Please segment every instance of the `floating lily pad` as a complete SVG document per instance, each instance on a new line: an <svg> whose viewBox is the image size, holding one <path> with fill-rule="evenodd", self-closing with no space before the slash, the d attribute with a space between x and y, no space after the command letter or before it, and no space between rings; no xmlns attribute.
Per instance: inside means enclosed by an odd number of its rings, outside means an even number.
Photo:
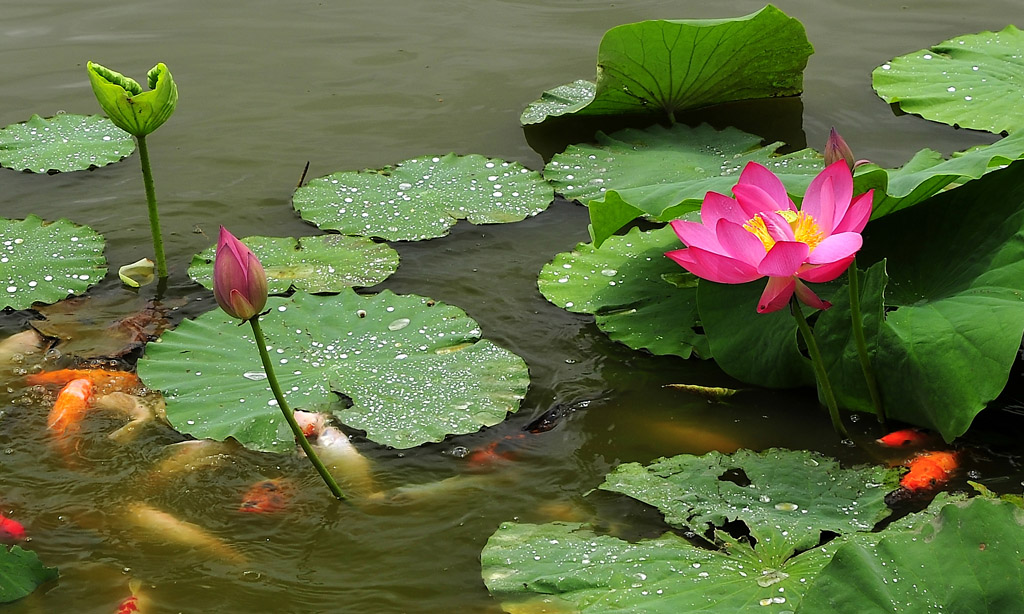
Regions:
<svg viewBox="0 0 1024 614"><path fill-rule="evenodd" d="M58 569L44 566L34 552L25 550L18 546L6 547L0 544L0 604L13 602L26 596L33 592L37 587L45 582L56 580L58 576Z"/></svg>
<svg viewBox="0 0 1024 614"><path fill-rule="evenodd" d="M458 308L413 295L398 296L388 291L364 297L346 289L336 296L316 296L298 292L289 299L270 298L270 313L260 319L282 388L292 407L335 412L346 425L366 431L368 439L400 449L443 439L446 435L468 433L504 420L508 412L516 412L529 384L527 366L519 357L481 338L478 325ZM165 392L168 419L180 430L198 437L221 439L232 436L248 446L262 450L288 450L294 445L268 385L250 330L217 310L181 324L149 346L137 369L145 384ZM338 395L351 399L352 406L345 408Z"/></svg>
<svg viewBox="0 0 1024 614"><path fill-rule="evenodd" d="M566 87L581 90L556 96L568 98L565 105L550 105L551 95L532 105L523 115L523 123L543 121L546 110L558 115L658 114L672 118L676 112L735 100L796 95L802 91L802 72L813 49L800 22L770 5L758 12L734 19L696 20L655 20L617 26L604 34L598 52L598 75L595 93L590 103L581 107L583 88L576 83Z"/></svg>
<svg viewBox="0 0 1024 614"><path fill-rule="evenodd" d="M828 562L838 544L869 529L888 513L882 497L895 481L895 473L881 468L841 469L835 461L814 452L775 450L758 453L741 450L731 457L714 452L701 457L685 455L659 460L646 468L634 463L623 465L610 474L601 488L627 494L661 509L670 525L691 531L692 540L671 534L632 543L606 535L599 535L583 525L558 523L535 525L503 524L487 543L481 556L483 580L508 612L527 612L529 607L543 604L548 612L610 613L615 612L673 613L682 612L793 612L816 573ZM723 530L726 522L745 524L756 543L735 539ZM840 536L819 548L823 532ZM715 543L698 538L711 528Z"/></svg>
<svg viewBox="0 0 1024 614"><path fill-rule="evenodd" d="M802 194L810 182L823 168L823 160L817 152L807 149L783 156L774 153L783 143L761 146L761 138L730 127L719 132L705 123L695 128L679 124L668 128L656 125L643 130L627 129L608 135L597 133L597 145L570 146L564 153L555 155L543 172L558 193L586 204L591 209L592 235L597 246L624 224L641 215L667 221L678 217L687 211L698 210L707 190L728 194L748 161L756 161L767 166L779 175L791 193ZM609 213L623 206L628 208L624 214Z"/></svg>
<svg viewBox="0 0 1024 614"><path fill-rule="evenodd" d="M103 255L104 241L100 235L88 227L76 225L66 219L48 222L30 214L25 220L0 219L0 291L2 307L25 309L38 302L51 303L82 292L103 278L106 272L106 261Z"/></svg>
<svg viewBox="0 0 1024 614"><path fill-rule="evenodd" d="M1024 551L1024 511L1009 503L977 498L965 502L943 506L938 517L915 531L898 532L885 536L872 547L852 542L839 547L830 563L823 568L804 596L802 611L859 614L867 612L897 611L907 614L922 614L939 611L960 612L1024 612L1024 567L1021 562Z"/></svg>
<svg viewBox="0 0 1024 614"><path fill-rule="evenodd" d="M594 98L597 86L594 82L583 80L578 80L568 84L562 85L544 92L541 98L529 104L523 112L520 120L523 125L539 123L548 118L576 112L591 102Z"/></svg>
<svg viewBox="0 0 1024 614"><path fill-rule="evenodd" d="M874 90L887 102L898 104L903 111L919 115L927 119L957 126L995 132L1016 132L1024 126L1024 62L1021 52L1024 47L1024 32L1011 25L1001 31L960 36L923 50L895 58L872 72Z"/></svg>
<svg viewBox="0 0 1024 614"><path fill-rule="evenodd" d="M461 218L476 224L517 222L543 211L553 201L553 191L537 172L528 170L518 163L486 158L476 154L464 156L449 154L408 160L380 170L344 171L316 179L297 189L293 197L293 205L304 219L326 230L336 230L343 234L368 236L391 240L420 240L443 236Z"/></svg>
<svg viewBox="0 0 1024 614"><path fill-rule="evenodd" d="M136 147L131 135L118 128L106 117L95 115L59 114L49 119L34 115L26 122L10 125L0 130L0 166L37 173L48 173L86 170L118 162L131 154Z"/></svg>
<svg viewBox="0 0 1024 614"><path fill-rule="evenodd" d="M330 234L328 235L298 238L248 237L242 240L260 260L266 270L269 293L282 294L293 288L305 292L337 292L346 287L371 286L382 282L398 268L399 254L387 244L375 242L369 238ZM197 282L212 290L213 262L217 246L212 246L194 257L188 273Z"/></svg>
<svg viewBox="0 0 1024 614"><path fill-rule="evenodd" d="M591 244L580 244L571 252L559 254L541 270L538 283L541 293L551 302L572 312L595 314L597 326L612 338L634 349L646 349L656 354L673 354L687 358L694 354L704 358L711 357L707 340L699 328L696 307L696 278L664 256L665 252L678 247L678 239L668 227L644 233L634 227L627 235L611 237L599 250Z"/></svg>

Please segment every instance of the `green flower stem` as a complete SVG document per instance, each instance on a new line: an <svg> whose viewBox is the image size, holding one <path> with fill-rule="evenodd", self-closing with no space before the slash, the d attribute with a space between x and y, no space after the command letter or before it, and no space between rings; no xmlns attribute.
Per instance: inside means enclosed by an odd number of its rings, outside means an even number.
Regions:
<svg viewBox="0 0 1024 614"><path fill-rule="evenodd" d="M154 184L145 136L139 136L137 139L144 182L155 255L158 277L166 278L168 274L165 258Z"/></svg>
<svg viewBox="0 0 1024 614"><path fill-rule="evenodd" d="M791 311L797 323L798 328L805 342L814 370L818 386L822 392L835 431L844 437L849 437L848 433L840 418L837 404L819 349L812 331L803 314L797 297L794 295L791 301Z"/></svg>
<svg viewBox="0 0 1024 614"><path fill-rule="evenodd" d="M336 482L314 450L294 418L293 412L286 402L276 377L259 322L258 315L249 320L254 334L266 375L279 406L296 439L312 464L333 494L339 500L346 500L345 496Z"/></svg>
<svg viewBox="0 0 1024 614"><path fill-rule="evenodd" d="M873 369L868 355L861 314L860 303L859 275L855 259L848 270L848 280L850 292L850 302L853 333L863 374L876 415L880 424L885 425L886 419Z"/></svg>

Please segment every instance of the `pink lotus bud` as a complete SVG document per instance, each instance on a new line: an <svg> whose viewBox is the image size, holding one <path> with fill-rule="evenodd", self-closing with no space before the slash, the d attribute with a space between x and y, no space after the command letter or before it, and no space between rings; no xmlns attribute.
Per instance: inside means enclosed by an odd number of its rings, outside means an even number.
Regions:
<svg viewBox="0 0 1024 614"><path fill-rule="evenodd" d="M833 126L830 131L830 135L824 150L825 167L827 167L839 160L844 160L852 171L855 165L855 159L852 151L843 138L837 132Z"/></svg>
<svg viewBox="0 0 1024 614"><path fill-rule="evenodd" d="M246 246L221 225L214 265L214 293L217 301L221 308L232 317L247 321L258 315L267 301L268 289L265 271L258 259Z"/></svg>

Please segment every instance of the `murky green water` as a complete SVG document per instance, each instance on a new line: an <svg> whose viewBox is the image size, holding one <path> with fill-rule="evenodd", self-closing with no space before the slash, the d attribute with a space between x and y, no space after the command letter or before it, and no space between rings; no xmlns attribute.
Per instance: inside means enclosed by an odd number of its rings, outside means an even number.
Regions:
<svg viewBox="0 0 1024 614"><path fill-rule="evenodd" d="M855 463L869 458L839 443L808 392L749 392L728 406L716 406L662 387L671 382L734 385L711 364L647 356L609 341L589 320L554 308L536 292L536 273L553 255L587 239L585 210L559 201L549 211L517 225L477 227L460 223L447 239L396 245L403 257L399 272L383 285L397 292L422 294L462 307L481 324L484 335L526 358L533 386L518 415L484 432L399 453L360 442L384 486L429 482L467 473L466 461L450 454L457 445L473 449L515 433L555 403L591 402L551 431L520 441L516 461L475 479L483 484L419 501L364 510L332 502L303 461L243 452L224 466L164 479L150 472L176 435L154 428L126 448L106 442L104 435L121 423L97 417L70 463L45 444L46 404L26 404L13 372L0 373L11 389L0 395L0 506L25 523L42 560L61 569L60 583L3 609L12 613L113 612L131 577L142 578L154 612L501 612L480 581L478 552L501 520L536 521L597 515L607 526L655 527L658 519L635 505L598 495L583 498L615 464L686 452L779 446L817 449ZM139 77L158 60L172 68L182 96L174 118L149 139L172 271L167 296L187 299L177 318L208 310L213 297L184 275L190 256L210 245L221 222L239 235L306 235L318 232L294 215L288 200L308 160L310 178L345 169L374 168L431 152L479 153L541 167L541 154L558 136L522 132L517 119L523 107L550 86L592 76L599 37L611 26L643 19L738 16L761 8L755 0L587 2L568 0L499 0L210 3L139 1L102 9L54 0L4 5L0 31L0 126L55 112L98 112L83 69L89 59ZM820 146L835 124L861 157L896 166L926 145L947 153L994 138L894 115L870 90L870 69L890 58L954 36L1024 21L1019 0L992 0L967 8L961 2L779 0L780 8L803 21L817 50L806 72L804 97L779 106L778 115L730 118L767 138ZM68 217L105 235L111 268L148 256L151 249L137 160L91 172L40 176L0 171L0 216ZM202 526L245 558L177 547L126 523L126 511L140 500ZM983 418L966 467L997 491L1020 490L1017 449L990 436L1010 418ZM301 491L285 515L263 516L237 513L240 496L254 480L282 475L301 480ZM92 290L97 328L142 308L157 290L126 291L113 276ZM24 318L0 317L0 334L17 332ZM876 437L867 418L854 426L867 437Z"/></svg>

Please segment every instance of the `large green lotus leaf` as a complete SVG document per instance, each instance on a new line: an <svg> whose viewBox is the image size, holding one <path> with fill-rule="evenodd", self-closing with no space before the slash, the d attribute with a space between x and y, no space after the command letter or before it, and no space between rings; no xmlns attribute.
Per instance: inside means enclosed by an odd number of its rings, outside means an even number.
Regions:
<svg viewBox="0 0 1024 614"><path fill-rule="evenodd" d="M517 163L485 158L476 154L461 156L449 154L408 160L380 170L344 171L313 180L297 189L293 197L293 206L304 219L326 230L337 230L343 234L370 236L390 240L420 240L443 236L461 218L476 224L504 223L519 221L543 211L553 199L553 189L536 173Z"/></svg>
<svg viewBox="0 0 1024 614"><path fill-rule="evenodd" d="M699 317L710 346L711 353L720 367L731 376L745 382L771 388L785 388L815 385L814 375L810 362L799 350L797 324L787 308L763 315L756 312L756 305L768 279L762 279L746 284L730 285L701 280L698 285L697 299ZM818 284L813 287L820 294L831 295ZM809 315L805 306L805 315Z"/></svg>
<svg viewBox="0 0 1024 614"><path fill-rule="evenodd" d="M658 114L673 118L676 112L735 100L796 95L802 91L803 81L802 72L813 49L800 22L769 5L757 12L740 18L709 20L655 20L617 26L606 32L599 46L596 90L592 102L575 111L575 115ZM536 123L540 114L534 111L527 118ZM558 115L568 111L557 106ZM577 107L581 101L574 98L572 104Z"/></svg>
<svg viewBox="0 0 1024 614"><path fill-rule="evenodd" d="M582 524L552 523L541 525L503 523L487 542L481 556L483 578L491 594L502 602L503 610L516 614L543 612L554 614L610 614L614 613L673 614L684 612L782 614L793 611L814 575L828 562L833 547L813 548L778 564L759 558L747 544L734 542L721 550L705 550L670 532L658 538L631 542L597 533Z"/></svg>
<svg viewBox="0 0 1024 614"><path fill-rule="evenodd" d="M0 543L0 604L9 603L22 598L33 592L41 583L58 579L58 569L44 566L34 552L25 550L17 546L5 547Z"/></svg>
<svg viewBox="0 0 1024 614"><path fill-rule="evenodd" d="M761 146L761 138L730 127L719 132L705 123L694 128L678 124L668 128L657 125L642 130L628 129L609 135L598 132L595 145L574 145L554 156L543 172L546 177L564 197L585 203L591 210L591 232L597 246L626 223L642 215L665 220L675 219L686 211L698 210L707 190L728 194L747 162L756 161L766 165L778 174L791 193L802 194L811 180L824 167L821 156L809 148L782 157L774 153L782 143Z"/></svg>
<svg viewBox="0 0 1024 614"><path fill-rule="evenodd" d="M997 132L1015 132L1024 126L1024 62L1021 51L1024 47L1024 32L1012 25L998 32L984 32L950 39L930 48L895 58L872 72L874 90L887 102L898 104L902 110L919 115L927 119L962 127Z"/></svg>
<svg viewBox="0 0 1024 614"><path fill-rule="evenodd" d="M841 469L834 460L813 452L771 449L761 453L742 450L731 456L715 452L702 456L683 455L657 461L645 467L635 463L620 465L599 488L628 495L660 509L669 524L703 535L708 528L714 531L715 543L703 542L703 548L673 533L632 543L597 533L582 525L558 523L543 525L503 524L486 545L481 556L484 581L508 612L673 612L793 612L814 575L828 562L837 545L868 530L889 513L882 498L895 482L895 472L881 468ZM739 520L746 525L757 544L735 539L721 530L726 523ZM838 538L818 548L823 531L840 534ZM542 604L547 610L528 610Z"/></svg>
<svg viewBox="0 0 1024 614"><path fill-rule="evenodd" d="M268 301L269 313L260 319L284 394L293 408L334 411L347 426L363 430L372 441L398 448L407 448L496 424L516 410L529 384L527 368L521 358L481 338L478 325L458 308L413 295L396 295L388 291L365 297L345 289L339 295L321 296L297 293L287 300L273 297ZM196 436L220 439L232 436L248 446L263 450L289 450L294 444L266 381L251 331L217 310L181 324L149 346L137 370L147 385L165 392L168 416L178 429ZM342 408L338 394L351 399L352 407Z"/></svg>
<svg viewBox="0 0 1024 614"><path fill-rule="evenodd" d="M382 282L396 270L399 262L398 253L389 246L364 237L331 234L301 238L248 237L242 240L262 262L267 275L269 293L282 294L293 288L305 292L337 292L346 287L371 286ZM212 246L193 257L188 273L194 280L212 290L213 266L216 246Z"/></svg>
<svg viewBox="0 0 1024 614"><path fill-rule="evenodd" d="M120 161L131 154L136 149L132 136L118 128L106 117L95 115L59 114L49 119L34 115L26 122L10 125L0 130L0 166L37 173L77 171L90 169Z"/></svg>
<svg viewBox="0 0 1024 614"><path fill-rule="evenodd" d="M64 218L48 223L36 216L31 215L23 220L0 219L0 292L4 296L0 301L0 308L26 309L34 303L51 303L82 292L100 280L106 274L106 261L103 255L104 241L100 235L88 227L77 225Z"/></svg>
<svg viewBox="0 0 1024 614"><path fill-rule="evenodd" d="M741 449L731 455L711 452L702 456L684 455L660 459L646 466L635 463L622 464L606 477L601 489L621 493L659 508L670 525L702 532L706 524L720 527L728 521L743 521L760 547L779 548L763 544L766 539L783 537L786 545L779 552L785 557L819 544L822 530L842 534L870 530L890 512L883 498L895 485L895 471L876 466L857 469L842 469L835 460L815 452L774 449L758 452ZM741 471L745 479L734 481L726 477Z"/></svg>
<svg viewBox="0 0 1024 614"><path fill-rule="evenodd" d="M873 548L853 542L842 545L808 588L798 612L816 613L820 612L861 614L899 611L906 614L939 612L1004 613L1024 611L1024 512L1010 503L975 498L967 502L943 506L937 518L915 531L887 533Z"/></svg>
<svg viewBox="0 0 1024 614"><path fill-rule="evenodd" d="M529 104L522 114L520 120L522 125L526 125L540 123L549 117L554 117L574 113L587 105L593 100L596 90L596 83L580 79L574 82L556 87L543 93L540 99Z"/></svg>
<svg viewBox="0 0 1024 614"><path fill-rule="evenodd" d="M886 411L891 416L910 423L937 429L948 441L966 432L974 417L1004 389L1024 332L1024 161L940 195L923 204L868 224L861 262L885 261L889 281L880 278L884 273L877 265L867 272L861 304L874 313L883 302L886 307L885 322L868 340ZM841 369L859 370L857 363L845 360L851 353L848 340L849 304L840 299L817 323L823 353ZM712 330L706 328L717 356ZM849 294L844 288L836 293L837 298ZM857 375L846 373L845 379L854 381Z"/></svg>
<svg viewBox="0 0 1024 614"><path fill-rule="evenodd" d="M591 244L578 244L572 252L558 254L553 261L542 268L538 282L541 293L551 302L572 312L595 314L597 325L613 339L635 349L646 349L655 354L673 354L687 358L694 354L707 359L711 355L706 338L699 330L696 307L696 279L663 254L681 246L671 228L666 227L648 232L633 228L626 235L612 237L598 249Z"/></svg>

